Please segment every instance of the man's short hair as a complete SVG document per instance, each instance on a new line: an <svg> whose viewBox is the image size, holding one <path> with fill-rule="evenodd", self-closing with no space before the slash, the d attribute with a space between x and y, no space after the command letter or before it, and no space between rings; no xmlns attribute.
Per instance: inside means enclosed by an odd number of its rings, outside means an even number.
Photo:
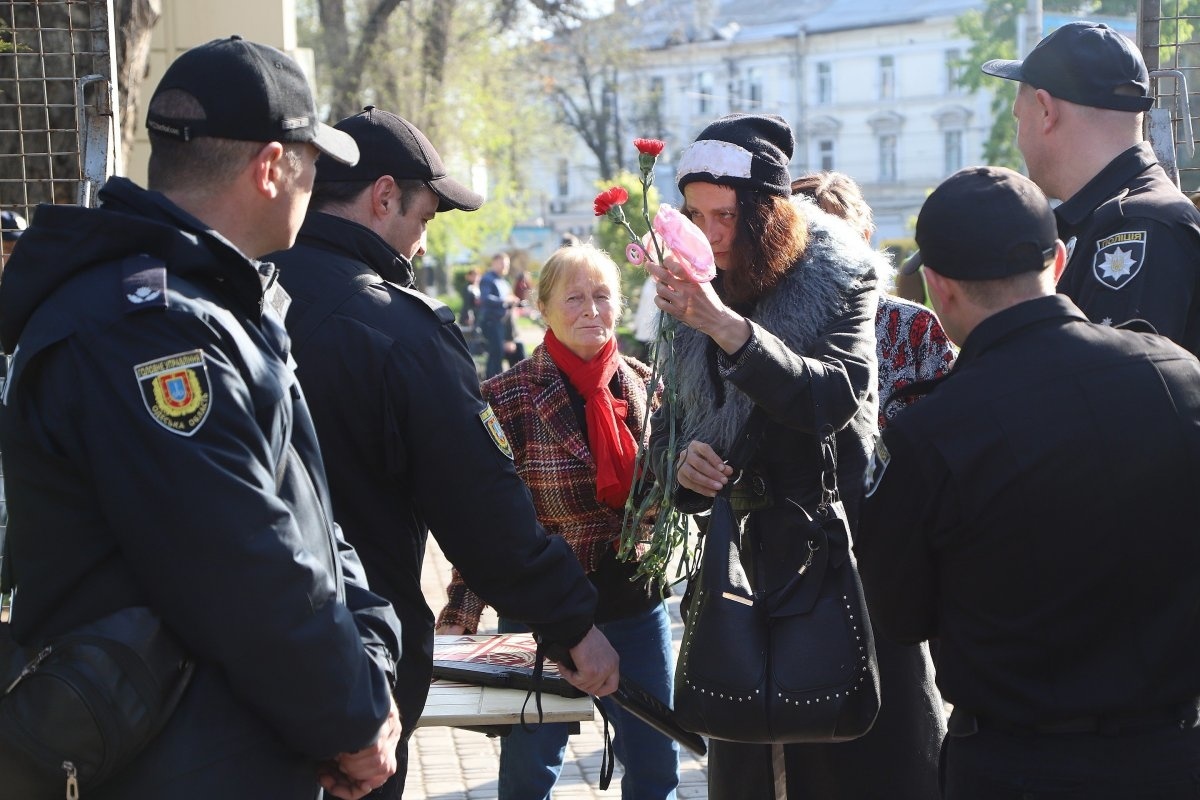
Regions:
<svg viewBox="0 0 1200 800"><path fill-rule="evenodd" d="M263 143L202 136L187 142L163 135L152 129L148 132L152 151L148 163L147 188L156 191L196 190L217 187L229 182L262 147ZM149 112L176 119L204 120L205 112L195 98L181 90L169 90L157 93L150 106Z"/></svg>

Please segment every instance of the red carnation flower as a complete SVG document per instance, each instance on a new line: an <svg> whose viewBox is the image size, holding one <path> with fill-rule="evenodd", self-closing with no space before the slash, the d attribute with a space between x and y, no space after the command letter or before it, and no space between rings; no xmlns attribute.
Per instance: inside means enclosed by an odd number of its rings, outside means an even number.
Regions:
<svg viewBox="0 0 1200 800"><path fill-rule="evenodd" d="M603 216L609 212L613 207L623 205L628 199L628 193L626 189L618 186L614 186L598 194L594 201L594 211L596 216Z"/></svg>
<svg viewBox="0 0 1200 800"><path fill-rule="evenodd" d="M638 138L634 140L634 144L639 153L655 157L660 156L665 146L665 141L654 139Z"/></svg>

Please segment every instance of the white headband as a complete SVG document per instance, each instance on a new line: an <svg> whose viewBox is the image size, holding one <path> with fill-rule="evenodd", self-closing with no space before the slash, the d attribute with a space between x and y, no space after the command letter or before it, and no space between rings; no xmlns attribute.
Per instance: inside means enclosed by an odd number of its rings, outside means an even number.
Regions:
<svg viewBox="0 0 1200 800"><path fill-rule="evenodd" d="M676 177L677 184L688 174L705 173L718 177L750 179L753 154L741 146L728 142L717 140L699 140L690 145L684 152L680 160Z"/></svg>

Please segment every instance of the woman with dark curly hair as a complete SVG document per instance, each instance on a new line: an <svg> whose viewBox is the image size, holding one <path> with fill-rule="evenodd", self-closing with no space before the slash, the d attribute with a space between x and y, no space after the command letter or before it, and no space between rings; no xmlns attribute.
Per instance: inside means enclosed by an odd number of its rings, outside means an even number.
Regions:
<svg viewBox="0 0 1200 800"><path fill-rule="evenodd" d="M712 122L680 158L676 180L684 196L683 212L707 235L719 273L711 283L695 283L672 257L648 267L657 281L657 307L682 322L675 339L679 378L673 402L685 445L676 455L679 509L702 512L733 475L725 459L741 426L756 406L765 413L765 429L744 477L733 485L732 504L743 523L742 562L757 592L769 593L786 583L802 563L807 540L798 534L803 507L814 508L820 492L821 462L815 436L818 412L836 431L839 489L853 530L857 523L865 467L878 423L874 324L877 305L876 274L888 266L850 226L805 201L791 200L790 162L794 144L791 128L781 117L734 114ZM709 796L712 800L887 798L936 798L936 756L941 741L933 722L905 703L897 725L846 743L769 745L710 741ZM923 694L923 687L898 685L881 659L882 717L893 694ZM660 410L651 429L657 464L668 444Z"/></svg>

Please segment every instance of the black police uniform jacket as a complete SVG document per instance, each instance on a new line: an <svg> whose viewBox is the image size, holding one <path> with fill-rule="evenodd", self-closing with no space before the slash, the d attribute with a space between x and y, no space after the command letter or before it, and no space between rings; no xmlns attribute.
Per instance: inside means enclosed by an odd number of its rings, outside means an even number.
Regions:
<svg viewBox="0 0 1200 800"><path fill-rule="evenodd" d="M745 314L753 327L751 339L735 359L728 359L705 334L681 325L675 339L679 360L682 424L679 447L693 440L708 442L723 456L754 405L764 411L768 421L751 468L765 479L766 495L746 516L743 559L757 591L770 592L787 580L804 560L804 538L794 535L801 513L790 501L814 509L820 492L821 460L815 438L817 405L823 409L824 421L837 430L838 487L854 531L864 471L877 427L877 372L875 328L877 274L889 270L887 263L841 220L830 216L807 201L796 199L802 217L808 220L809 243L797 264ZM870 733L855 741L833 744L787 745L787 797L844 800L884 797L919 800L937 795L936 756L945 726L928 656L922 648L881 645L878 650L883 696L880 715ZM727 744L714 742L710 757L710 791L714 797L759 797L743 787L745 763L736 755L732 769L713 768ZM652 447L666 447L664 409L652 421ZM681 489L684 501L704 499Z"/></svg>
<svg viewBox="0 0 1200 800"><path fill-rule="evenodd" d="M1149 143L1142 143L1123 152L1078 192L1055 209L1060 238L1069 245L1069 261L1058 284L1058 291L1070 297L1091 321L1116 326L1133 319L1141 319L1194 354L1200 355L1200 212L1179 190L1156 161Z"/></svg>
<svg viewBox="0 0 1200 800"><path fill-rule="evenodd" d="M1195 358L1163 337L1094 325L1066 298L1060 295L1023 302L987 318L969 334L954 369L920 402L901 412L883 433L856 546L872 619L884 634L904 642L940 638L937 680L947 700L967 712L1011 726L1053 726L1088 716L1152 712L1200 695L1200 494L1195 483L1200 465L1200 367Z"/></svg>
<svg viewBox="0 0 1200 800"><path fill-rule="evenodd" d="M571 550L560 537L547 537L538 524L530 496L517 474L501 428L481 398L475 366L450 308L412 289L411 264L368 228L334 215L310 211L294 248L277 255L282 283L294 300L285 322L296 340L297 373L308 397L328 467L335 515L361 556L373 588L392 602L403 624L404 655L398 667L396 697L409 733L424 707L432 670L433 615L421 593L420 572L428 534L431 530L445 554L482 598L506 616L527 623L550 640L573 646L591 627L595 593ZM352 281L362 276L371 283L350 294Z"/></svg>
<svg viewBox="0 0 1200 800"><path fill-rule="evenodd" d="M398 651L398 622L382 599L368 592L357 559L333 524L315 434L289 360L286 335L275 311L265 304L258 264L161 195L114 177L101 192L101 209L43 205L5 271L0 296L0 339L13 359L0 419L10 513L9 532L16 590L11 629L19 643L34 643L131 605L147 605L157 611L199 662L193 680L167 727L130 768L98 789L83 787L88 798L199 800L219 798L313 798L318 792L316 761L371 744L388 712L389 674Z"/></svg>

